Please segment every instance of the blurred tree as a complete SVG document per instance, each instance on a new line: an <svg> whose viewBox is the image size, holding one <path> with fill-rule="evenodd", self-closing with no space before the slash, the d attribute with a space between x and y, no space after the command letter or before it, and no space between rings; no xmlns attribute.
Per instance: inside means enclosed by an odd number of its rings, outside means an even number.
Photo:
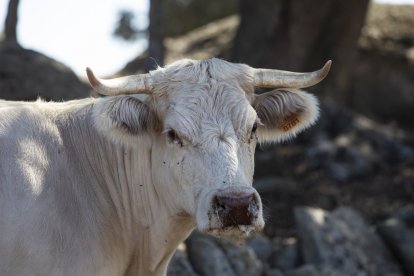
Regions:
<svg viewBox="0 0 414 276"><path fill-rule="evenodd" d="M5 21L5 38L4 36L5 42L18 44L17 39L17 30L18 16L18 12L19 0L10 0L9 2L8 9Z"/></svg>
<svg viewBox="0 0 414 276"><path fill-rule="evenodd" d="M165 37L177 37L217 19L222 18L237 12L237 0L211 0L207 1L203 0L150 0L150 21L147 33L149 37L149 42L148 49L128 63L117 75L123 75L136 73L153 69L156 64L162 65L165 61L165 48L163 42ZM124 28L135 29L132 25L132 21L127 18L122 19L122 13L121 18L118 24L117 29L123 24Z"/></svg>
<svg viewBox="0 0 414 276"><path fill-rule="evenodd" d="M121 11L119 15L119 19L114 31L113 34L116 37L130 42L134 41L141 35L145 33L146 35L146 30L140 30L136 27L135 27L133 23L135 16L132 12L123 10L124 11Z"/></svg>
<svg viewBox="0 0 414 276"><path fill-rule="evenodd" d="M115 37L128 41L134 41L144 35L148 35L148 48L146 52L149 58L140 59L133 67L134 67L133 71L137 71L142 69L146 71L151 70L157 65L164 66L165 46L164 47L165 30L165 0L150 0L149 23L148 29L139 29L133 25L134 15L131 11L121 11L118 22L113 33Z"/></svg>
<svg viewBox="0 0 414 276"><path fill-rule="evenodd" d="M238 0L211 0L207 1L203 0L165 0L165 16L167 24L166 25L166 36L169 37L180 36L194 29L205 25L215 20L237 13L237 6Z"/></svg>
<svg viewBox="0 0 414 276"><path fill-rule="evenodd" d="M239 5L241 21L234 44L233 57L235 61L244 62L256 67L279 68L295 71L308 71L320 67L328 59L333 59L333 67L327 80L322 83L324 94L327 98L333 98L337 101L344 103L348 101L349 82L352 77L353 69L356 59L358 38L364 22L369 0L290 0L240 0Z"/></svg>
<svg viewBox="0 0 414 276"><path fill-rule="evenodd" d="M149 23L148 32L149 30L148 56L156 61L157 65L163 66L164 64L165 48L164 44L165 32L165 0L150 0ZM147 69L154 69L154 63L148 60L147 65Z"/></svg>

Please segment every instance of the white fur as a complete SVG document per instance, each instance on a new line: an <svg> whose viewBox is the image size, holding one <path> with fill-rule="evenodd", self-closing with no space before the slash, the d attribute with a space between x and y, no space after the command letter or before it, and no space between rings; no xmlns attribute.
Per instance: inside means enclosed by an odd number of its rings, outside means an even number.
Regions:
<svg viewBox="0 0 414 276"><path fill-rule="evenodd" d="M168 262L177 247L196 226L202 231L218 235L244 236L264 226L260 199L252 185L256 136L251 134L253 123L260 120L253 107L254 93L252 70L249 66L213 59L205 61L184 60L151 72L154 92L149 96L122 96L80 100L63 103L23 103L0 101L0 147L1 151L0 174L0 275L165 275ZM258 198L259 216L250 225L223 229L219 216L212 211L212 198L216 192L240 192L255 193ZM302 124L286 135L293 135L313 123L317 116L317 104L313 97L306 96ZM181 139L180 143L170 143L167 134L172 128ZM260 135L266 139L280 140L280 134L275 131ZM125 122L129 128L121 128Z"/></svg>
<svg viewBox="0 0 414 276"><path fill-rule="evenodd" d="M284 131L278 128L274 125L270 126L263 125L259 126L259 142L279 142L291 139L295 137L299 133L313 125L317 120L319 116L319 104L317 98L313 95L300 90L284 89L283 93L290 93L290 98L282 97L280 101L275 105L268 107L275 116L275 118L283 118L284 115L287 115L291 112L297 112L299 116L299 123L288 131ZM281 92L276 90L259 96L265 98L274 94L278 94ZM256 107L258 109L262 108L259 103ZM262 119L261 123L265 123Z"/></svg>

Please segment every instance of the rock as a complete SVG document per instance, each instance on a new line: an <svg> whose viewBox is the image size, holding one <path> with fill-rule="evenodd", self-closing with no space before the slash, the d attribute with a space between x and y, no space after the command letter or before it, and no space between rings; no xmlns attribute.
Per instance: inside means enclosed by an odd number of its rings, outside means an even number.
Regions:
<svg viewBox="0 0 414 276"><path fill-rule="evenodd" d="M375 162L380 162L380 159L373 155L373 151L371 148L371 144L366 142L360 137L355 135L355 131L343 131L332 141L325 138L315 140L306 150L305 158L307 158L306 162L310 165L309 170L313 170L316 169L324 171L328 176L337 182L345 183L354 178L364 176L372 172L374 168Z"/></svg>
<svg viewBox="0 0 414 276"><path fill-rule="evenodd" d="M395 262L390 253L381 240L368 226L360 216L352 209L343 207L338 209L331 213L320 209L310 208L297 208L295 211L295 220L298 227L299 234L303 247L303 256L306 264L322 265L334 268L348 275L402 275L398 266Z"/></svg>
<svg viewBox="0 0 414 276"><path fill-rule="evenodd" d="M70 69L63 64L35 51L25 49L15 45L4 44L0 44L0 98L10 100L35 100L40 97L46 100L51 100L58 101L82 98L89 96L91 90L89 86L81 82L71 69Z"/></svg>
<svg viewBox="0 0 414 276"><path fill-rule="evenodd" d="M270 258L270 266L276 268L280 269L284 271L290 270L298 266L300 261L300 251L299 246L297 240L293 238L289 238L284 241L282 246L278 250L274 252Z"/></svg>
<svg viewBox="0 0 414 276"><path fill-rule="evenodd" d="M257 275L258 276L262 275L264 269L262 264L256 256L253 250L245 246L240 246L227 239L218 239L211 236L205 235L195 231L187 240L187 252L191 263L197 273L201 275L208 275L239 276L246 275L253 276Z"/></svg>
<svg viewBox="0 0 414 276"><path fill-rule="evenodd" d="M397 218L392 218L379 225L378 230L381 235L398 258L405 272L409 275L414 275L414 229L410 229L403 221Z"/></svg>
<svg viewBox="0 0 414 276"><path fill-rule="evenodd" d="M280 186L285 184L288 180L285 179L280 177L263 177L265 178L261 178L254 180L254 188L260 193L266 193L273 192L278 189L280 188Z"/></svg>
<svg viewBox="0 0 414 276"><path fill-rule="evenodd" d="M241 276L244 275L254 276L258 276L262 275L263 269L263 265L255 255L253 250L245 246L239 246L228 240L224 239L217 239L216 241L223 250L231 266L236 274Z"/></svg>
<svg viewBox="0 0 414 276"><path fill-rule="evenodd" d="M398 211L397 217L403 221L406 226L410 228L414 228L414 205L411 204L407 206Z"/></svg>
<svg viewBox="0 0 414 276"><path fill-rule="evenodd" d="M320 276L316 269L317 268L313 265L309 265L309 264L296 269L286 273L286 276Z"/></svg>
<svg viewBox="0 0 414 276"><path fill-rule="evenodd" d="M218 246L213 238L199 233L194 231L192 235L187 239L187 253L190 261L195 270L199 275L204 276L216 275L229 276L238 276L233 270L225 254L219 245Z"/></svg>
<svg viewBox="0 0 414 276"><path fill-rule="evenodd" d="M181 250L177 250L174 255L168 267L167 274L167 276L196 276L198 275L193 269L189 261Z"/></svg>
<svg viewBox="0 0 414 276"><path fill-rule="evenodd" d="M294 270L290 271L285 274L287 276L348 276L351 274L347 274L341 271L331 267L322 265L323 266L318 266L310 265L308 264ZM367 274L358 274L358 276L364 276Z"/></svg>
<svg viewBox="0 0 414 276"><path fill-rule="evenodd" d="M264 276L284 276L284 275L280 270L276 269L269 269L271 270L267 270L264 274Z"/></svg>
<svg viewBox="0 0 414 276"><path fill-rule="evenodd" d="M246 245L253 250L255 254L260 260L265 261L268 259L272 252L272 242L266 237L261 235L257 235L247 240Z"/></svg>

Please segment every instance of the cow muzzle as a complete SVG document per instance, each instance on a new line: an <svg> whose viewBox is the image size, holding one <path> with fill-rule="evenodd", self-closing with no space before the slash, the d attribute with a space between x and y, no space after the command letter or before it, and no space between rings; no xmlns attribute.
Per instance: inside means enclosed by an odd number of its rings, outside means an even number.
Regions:
<svg viewBox="0 0 414 276"><path fill-rule="evenodd" d="M228 227L242 225L252 225L252 224L259 214L259 203L255 193L237 192L225 193L220 193L214 196L212 202L212 210L219 218L223 228Z"/></svg>
<svg viewBox="0 0 414 276"><path fill-rule="evenodd" d="M262 211L262 206L260 198L256 190L250 187L245 187L241 189L235 188L215 191L208 196L208 213L207 223L198 228L202 231L211 234L219 236L223 235L228 236L247 236L252 232L261 230L264 226Z"/></svg>

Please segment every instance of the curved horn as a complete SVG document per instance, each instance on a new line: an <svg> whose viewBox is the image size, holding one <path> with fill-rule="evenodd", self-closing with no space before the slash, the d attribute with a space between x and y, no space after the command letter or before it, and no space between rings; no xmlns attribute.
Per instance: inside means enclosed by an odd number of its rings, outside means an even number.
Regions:
<svg viewBox="0 0 414 276"><path fill-rule="evenodd" d="M104 80L96 77L93 72L90 68L86 68L87 75L90 83L93 88L100 94L110 96L124 94L150 94L152 89L151 78L149 74L144 74L117 78Z"/></svg>
<svg viewBox="0 0 414 276"><path fill-rule="evenodd" d="M299 73L286 71L267 69L254 69L254 86L264 88L304 88L312 86L318 83L324 79L327 75L330 69L332 63L329 59L321 69L313 72L305 73Z"/></svg>

